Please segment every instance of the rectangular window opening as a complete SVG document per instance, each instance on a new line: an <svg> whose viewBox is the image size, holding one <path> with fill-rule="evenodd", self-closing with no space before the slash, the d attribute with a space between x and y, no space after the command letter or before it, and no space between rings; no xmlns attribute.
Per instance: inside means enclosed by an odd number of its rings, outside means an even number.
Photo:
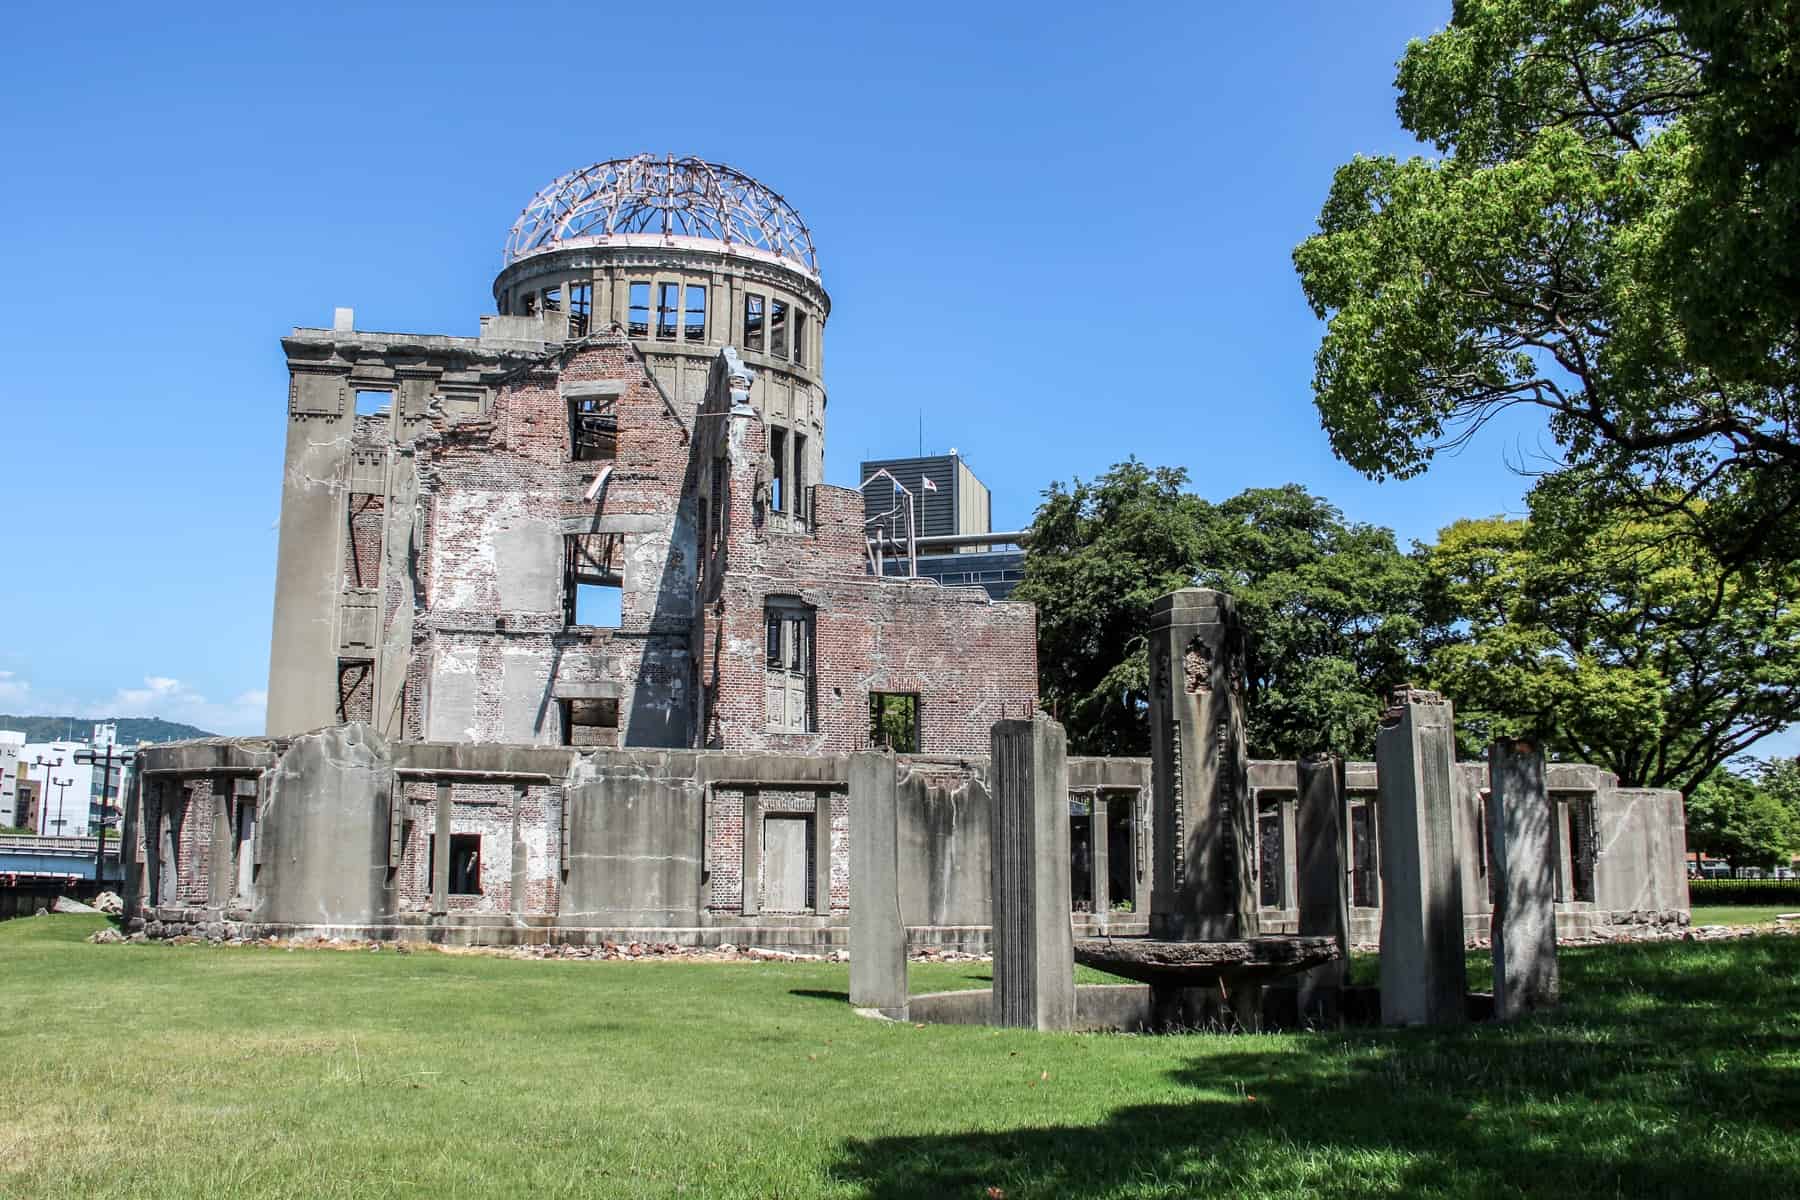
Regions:
<svg viewBox="0 0 1800 1200"><path fill-rule="evenodd" d="M804 435L797 432L793 436L793 462L791 484L791 510L795 515L803 518L807 516L806 510L806 456L809 439Z"/></svg>
<svg viewBox="0 0 1800 1200"><path fill-rule="evenodd" d="M629 284L628 301L628 336L635 338L643 338L649 336L650 302L650 283L646 281L634 281Z"/></svg>
<svg viewBox="0 0 1800 1200"><path fill-rule="evenodd" d="M617 454L618 422L616 402L612 397L591 397L570 400L571 452L573 461L613 461Z"/></svg>
<svg viewBox="0 0 1800 1200"><path fill-rule="evenodd" d="M770 506L772 511L785 513L787 493L785 486L787 479L787 444L786 431L778 427L771 426L769 430L769 450L772 461L772 476L770 484Z"/></svg>
<svg viewBox="0 0 1800 1200"><path fill-rule="evenodd" d="M562 308L562 290L560 286L545 289L543 293L543 308L546 313L560 312Z"/></svg>
<svg viewBox="0 0 1800 1200"><path fill-rule="evenodd" d="M706 325L707 287L700 285L688 285L686 289L686 302L684 332L685 341L700 342L705 341Z"/></svg>
<svg viewBox="0 0 1800 1200"><path fill-rule="evenodd" d="M921 748L920 727L920 699L917 693L893 693L871 692L869 698L871 747L887 747L899 753L919 753Z"/></svg>
<svg viewBox="0 0 1800 1200"><path fill-rule="evenodd" d="M597 628L620 628L622 621L624 547L622 534L573 534L566 538L565 599L565 623L570 626Z"/></svg>
<svg viewBox="0 0 1800 1200"><path fill-rule="evenodd" d="M788 355L787 341L788 327L787 318L789 305L784 301L774 298L770 303L769 336L770 340L769 353L774 357L785 359Z"/></svg>
<svg viewBox="0 0 1800 1200"><path fill-rule="evenodd" d="M658 284L657 319L656 338L667 340L676 338L677 324L680 317L680 284L665 282Z"/></svg>
<svg viewBox="0 0 1800 1200"><path fill-rule="evenodd" d="M538 314L538 296L536 292L527 291L520 294L521 306L520 315L529 317Z"/></svg>
<svg viewBox="0 0 1800 1200"><path fill-rule="evenodd" d="M813 636L813 609L793 602L770 603L766 608L765 647L767 726L773 732L806 733L811 731L814 671Z"/></svg>
<svg viewBox="0 0 1800 1200"><path fill-rule="evenodd" d="M620 745L620 701L615 698L596 698L564 701L564 744L577 747L616 747Z"/></svg>
<svg viewBox="0 0 1800 1200"><path fill-rule="evenodd" d="M762 352L764 348L764 297L756 293L746 293L744 305L744 349Z"/></svg>
<svg viewBox="0 0 1800 1200"><path fill-rule="evenodd" d="M571 283L570 288L570 336L579 338L588 336L592 327L592 283Z"/></svg>
<svg viewBox="0 0 1800 1200"><path fill-rule="evenodd" d="M386 390L360 390L356 391L356 415L376 415L389 412L392 406L393 392Z"/></svg>
<svg viewBox="0 0 1800 1200"><path fill-rule="evenodd" d="M447 892L452 895L481 895L481 834L450 834L448 883ZM427 879L436 880L435 861L438 840L435 836L430 839L427 863Z"/></svg>
<svg viewBox="0 0 1800 1200"><path fill-rule="evenodd" d="M1279 908L1284 907L1285 877L1285 844L1282 802L1277 799L1262 802L1258 807L1259 903L1262 907Z"/></svg>
<svg viewBox="0 0 1800 1200"><path fill-rule="evenodd" d="M806 365L808 357L807 336L808 338L807 317L805 312L797 308L793 315L793 334L794 348L793 361L798 365Z"/></svg>

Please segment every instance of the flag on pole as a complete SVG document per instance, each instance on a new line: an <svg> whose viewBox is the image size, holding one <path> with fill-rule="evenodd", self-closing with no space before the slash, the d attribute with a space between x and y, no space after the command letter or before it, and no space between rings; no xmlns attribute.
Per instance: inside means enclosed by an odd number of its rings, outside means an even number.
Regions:
<svg viewBox="0 0 1800 1200"><path fill-rule="evenodd" d="M937 486L933 480L928 477L922 477L922 488L926 491L938 491Z"/></svg>

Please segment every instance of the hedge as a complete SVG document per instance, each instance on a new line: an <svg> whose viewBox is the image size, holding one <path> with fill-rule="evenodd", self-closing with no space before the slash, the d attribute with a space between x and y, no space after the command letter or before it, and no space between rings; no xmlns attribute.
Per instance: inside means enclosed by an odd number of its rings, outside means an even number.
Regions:
<svg viewBox="0 0 1800 1200"><path fill-rule="evenodd" d="M1772 905L1789 904L1800 911L1800 879L1771 879L1749 880L1727 879L1689 880L1690 902L1695 905Z"/></svg>

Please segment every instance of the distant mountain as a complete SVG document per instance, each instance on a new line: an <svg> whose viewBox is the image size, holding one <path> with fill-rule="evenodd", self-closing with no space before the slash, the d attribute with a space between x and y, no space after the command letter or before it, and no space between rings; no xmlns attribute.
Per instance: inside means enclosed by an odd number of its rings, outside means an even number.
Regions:
<svg viewBox="0 0 1800 1200"><path fill-rule="evenodd" d="M79 718L56 716L21 716L0 714L0 729L25 732L28 742L46 742L68 738L79 741L90 740L93 725L109 721L116 724L119 744L134 747L139 741L162 742L218 736L187 724L154 718Z"/></svg>

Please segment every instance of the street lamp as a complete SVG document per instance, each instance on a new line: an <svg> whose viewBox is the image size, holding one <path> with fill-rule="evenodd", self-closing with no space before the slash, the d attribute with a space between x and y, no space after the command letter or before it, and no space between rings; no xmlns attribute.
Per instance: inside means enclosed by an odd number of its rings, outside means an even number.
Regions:
<svg viewBox="0 0 1800 1200"><path fill-rule="evenodd" d="M61 836L61 830L68 822L67 818L63 815L65 811L65 796L67 787L75 782L74 777L67 777L59 781L49 780L58 788L57 811L58 815L54 822L58 831L55 836Z"/></svg>
<svg viewBox="0 0 1800 1200"><path fill-rule="evenodd" d="M44 785L40 793L38 805L39 809L38 832L40 836L48 836L48 790L51 784L51 770L63 766L65 761L59 756L53 762L40 755L36 755L33 760L33 765L44 768Z"/></svg>

